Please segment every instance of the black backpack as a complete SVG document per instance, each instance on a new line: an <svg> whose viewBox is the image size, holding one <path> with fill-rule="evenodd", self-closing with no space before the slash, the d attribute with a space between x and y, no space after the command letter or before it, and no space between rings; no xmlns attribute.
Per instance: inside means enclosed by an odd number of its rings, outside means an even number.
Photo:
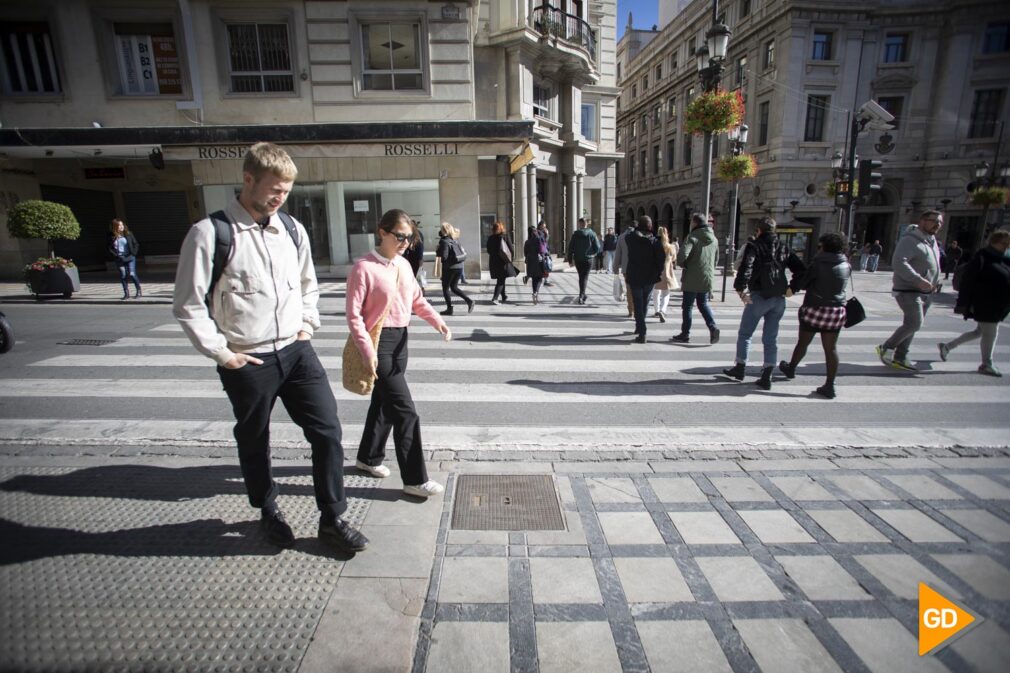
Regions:
<svg viewBox="0 0 1010 673"><path fill-rule="evenodd" d="M209 307L213 290L220 278L226 265L231 258L233 250L233 235L231 221L223 210L213 212L209 216L215 228L215 241L212 264L211 280L205 298L205 303ZM277 214L282 221L294 245L297 253L300 245L300 237L293 219L288 213L278 210Z"/></svg>
<svg viewBox="0 0 1010 673"><path fill-rule="evenodd" d="M446 264L451 267L461 263L465 261L467 254L457 239L450 239L447 243Z"/></svg>
<svg viewBox="0 0 1010 673"><path fill-rule="evenodd" d="M758 265L756 289L760 295L766 299L784 296L788 286L782 256L781 243L777 240L770 247L759 242L754 243L758 253L756 261Z"/></svg>

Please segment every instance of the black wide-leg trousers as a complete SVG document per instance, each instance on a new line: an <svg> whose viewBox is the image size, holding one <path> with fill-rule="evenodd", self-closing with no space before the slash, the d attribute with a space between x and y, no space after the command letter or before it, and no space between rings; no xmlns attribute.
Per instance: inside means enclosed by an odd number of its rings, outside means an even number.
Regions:
<svg viewBox="0 0 1010 673"><path fill-rule="evenodd" d="M405 377L408 359L408 334L406 327L382 328L377 351L378 375L372 394L356 459L374 467L384 461L386 441L392 431L397 461L404 485L419 485L428 481L424 459L419 416L416 411Z"/></svg>

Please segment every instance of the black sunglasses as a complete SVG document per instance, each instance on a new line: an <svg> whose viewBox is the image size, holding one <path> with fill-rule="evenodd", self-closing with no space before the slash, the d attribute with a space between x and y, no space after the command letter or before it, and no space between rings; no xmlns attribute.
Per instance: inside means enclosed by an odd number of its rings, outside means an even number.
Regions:
<svg viewBox="0 0 1010 673"><path fill-rule="evenodd" d="M413 234L405 234L394 232L388 232L400 243L413 241Z"/></svg>

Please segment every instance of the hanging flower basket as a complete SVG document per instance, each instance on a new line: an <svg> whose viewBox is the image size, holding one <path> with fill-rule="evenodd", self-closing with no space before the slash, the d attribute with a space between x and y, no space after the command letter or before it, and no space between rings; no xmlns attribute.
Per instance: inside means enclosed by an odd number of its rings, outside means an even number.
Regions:
<svg viewBox="0 0 1010 673"><path fill-rule="evenodd" d="M686 111L684 129L689 132L699 135L706 132L719 133L727 131L740 125L743 119L745 110L744 103L739 91L730 92L722 89L702 93L689 103Z"/></svg>
<svg viewBox="0 0 1010 673"><path fill-rule="evenodd" d="M718 161L717 168L717 174L720 179L726 181L736 181L747 178L751 178L755 176L758 170L757 164L753 156L749 154L742 154L734 156L727 156L723 157Z"/></svg>
<svg viewBox="0 0 1010 673"><path fill-rule="evenodd" d="M999 187L980 187L972 192L969 199L972 204L985 207L997 207L1007 203L1010 192L1007 188Z"/></svg>

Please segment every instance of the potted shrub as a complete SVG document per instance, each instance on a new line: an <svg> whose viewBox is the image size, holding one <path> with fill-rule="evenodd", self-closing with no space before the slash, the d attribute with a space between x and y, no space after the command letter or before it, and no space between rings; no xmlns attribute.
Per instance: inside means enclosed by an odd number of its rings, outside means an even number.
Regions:
<svg viewBox="0 0 1010 673"><path fill-rule="evenodd" d="M692 100L688 106L685 114L684 129L689 132L696 134L725 132L738 126L742 123L745 111L744 103L739 91L730 92L722 89L704 92Z"/></svg>
<svg viewBox="0 0 1010 673"><path fill-rule="evenodd" d="M70 208L62 204L40 200L28 200L19 203L9 211L7 226L12 237L26 239L44 239L47 243L47 255L27 265L24 270L26 282L35 295L60 294L67 298L80 289L80 282L77 268L73 261L55 256L53 244L54 239L76 240L80 235L80 225Z"/></svg>

